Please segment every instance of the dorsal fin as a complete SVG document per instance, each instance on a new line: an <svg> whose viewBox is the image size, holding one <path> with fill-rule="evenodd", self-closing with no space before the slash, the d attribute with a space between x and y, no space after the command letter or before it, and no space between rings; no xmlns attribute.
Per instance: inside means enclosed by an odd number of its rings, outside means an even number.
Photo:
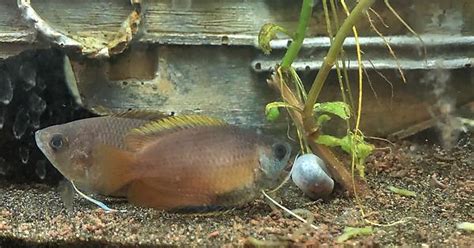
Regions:
<svg viewBox="0 0 474 248"><path fill-rule="evenodd" d="M113 113L109 116L116 117L133 119L148 120L152 121L154 120L158 120L172 116L163 112L150 110L126 110L128 111L116 112Z"/></svg>
<svg viewBox="0 0 474 248"><path fill-rule="evenodd" d="M166 133L184 129L199 127L212 126L223 126L228 124L220 119L215 118L206 116L194 115L185 115L181 116L174 116L165 118L147 123L141 127L132 129L125 137L125 141L129 149L135 150L142 147L144 143Z"/></svg>

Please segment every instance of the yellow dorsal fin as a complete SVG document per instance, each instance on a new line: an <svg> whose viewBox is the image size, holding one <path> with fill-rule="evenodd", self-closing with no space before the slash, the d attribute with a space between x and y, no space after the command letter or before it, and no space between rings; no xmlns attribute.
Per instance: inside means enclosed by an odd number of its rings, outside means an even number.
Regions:
<svg viewBox="0 0 474 248"><path fill-rule="evenodd" d="M158 134L164 131L169 131L183 129L192 128L202 126L220 126L227 125L224 121L216 118L204 116L196 115L185 115L181 116L174 116L165 118L155 121L150 122L138 128L132 129L129 134L132 135L153 135Z"/></svg>
<svg viewBox="0 0 474 248"><path fill-rule="evenodd" d="M132 150L136 150L142 147L144 143L148 141L166 133L184 129L199 127L212 126L223 126L228 124L220 119L215 118L206 116L194 115L184 115L182 116L173 116L150 122L138 128L134 128L126 135L125 140L128 147Z"/></svg>
<svg viewBox="0 0 474 248"><path fill-rule="evenodd" d="M143 110L129 110L121 112L115 112L110 115L112 117L128 118L133 119L148 120L152 121L153 120L159 120L165 118L170 117L170 114L167 114L163 112L151 110L145 110L141 109Z"/></svg>

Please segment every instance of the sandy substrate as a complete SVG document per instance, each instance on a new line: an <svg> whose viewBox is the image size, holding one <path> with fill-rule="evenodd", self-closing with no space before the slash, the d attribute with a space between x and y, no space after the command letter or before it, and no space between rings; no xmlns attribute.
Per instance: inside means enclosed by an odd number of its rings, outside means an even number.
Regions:
<svg viewBox="0 0 474 248"><path fill-rule="evenodd" d="M76 198L73 210L66 210L57 189L46 185L9 185L5 182L0 183L0 247L17 246L61 246L96 247L154 246L159 244L213 246L256 244L251 238L259 239L263 245L337 245L336 240L346 226L361 227L370 225L361 217L363 210L369 221L384 224L394 224L389 226L373 226L373 234L350 239L344 244L370 246L403 245L418 245L425 244L438 246L465 247L474 244L474 233L456 229L457 222L474 221L473 201L474 181L472 138L464 138L454 150L447 152L436 146L414 141L401 143L384 150L378 150L369 160L367 165L369 192L358 204L338 191L328 200L312 201L305 197L290 182L275 197L290 209L306 209L312 214L313 222L319 229L315 230L276 209L272 209L262 198L240 209L218 215L201 216L179 215L135 207L123 201L111 200L105 201L114 208L128 210L124 213L106 213L83 199ZM415 191L415 198L398 195L388 190L388 185Z"/></svg>

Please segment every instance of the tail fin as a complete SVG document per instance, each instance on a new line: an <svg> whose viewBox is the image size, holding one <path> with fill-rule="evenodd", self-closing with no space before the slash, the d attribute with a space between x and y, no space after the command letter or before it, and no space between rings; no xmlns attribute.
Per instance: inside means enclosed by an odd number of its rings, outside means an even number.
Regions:
<svg viewBox="0 0 474 248"><path fill-rule="evenodd" d="M133 178L134 158L134 154L108 145L100 145L95 149L94 158L94 168L90 177L94 179L92 183L98 192L105 195L121 196L121 191Z"/></svg>

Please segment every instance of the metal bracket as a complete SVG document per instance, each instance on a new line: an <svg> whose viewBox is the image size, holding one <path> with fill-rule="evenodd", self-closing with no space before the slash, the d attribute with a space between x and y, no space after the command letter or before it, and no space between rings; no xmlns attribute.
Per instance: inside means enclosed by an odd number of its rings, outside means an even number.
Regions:
<svg viewBox="0 0 474 248"><path fill-rule="evenodd" d="M473 66L474 62L474 36L448 35L430 35L426 34L421 36L423 43L416 37L404 36L391 36L385 37L385 40L379 37L360 37L359 41L364 54L362 62L365 68L385 69L426 70L439 68L450 69L468 68ZM331 44L329 38L325 37L305 38L298 60L293 63L293 67L298 71L312 70L316 70L320 69L327 51ZM287 48L290 41L286 39L276 40L271 42L272 52L269 56L265 55L259 55L251 62L251 66L255 72L267 72L272 70L276 64L280 63L282 57ZM347 69L353 70L358 68L356 52L356 43L354 37L348 37L343 45L346 52L346 65ZM391 56L384 41L388 42L395 51L398 61ZM423 51L425 48L427 52L426 57Z"/></svg>
<svg viewBox="0 0 474 248"><path fill-rule="evenodd" d="M17 4L22 16L27 22L32 23L35 30L53 43L63 48L71 48L79 50L81 54L91 58L107 58L113 55L122 53L128 46L135 35L138 31L141 20L141 0L130 0L133 10L122 24L118 32L114 35L112 39L105 39L90 37L70 37L60 31L56 30L43 19L39 15L33 8L30 0L17 0Z"/></svg>

